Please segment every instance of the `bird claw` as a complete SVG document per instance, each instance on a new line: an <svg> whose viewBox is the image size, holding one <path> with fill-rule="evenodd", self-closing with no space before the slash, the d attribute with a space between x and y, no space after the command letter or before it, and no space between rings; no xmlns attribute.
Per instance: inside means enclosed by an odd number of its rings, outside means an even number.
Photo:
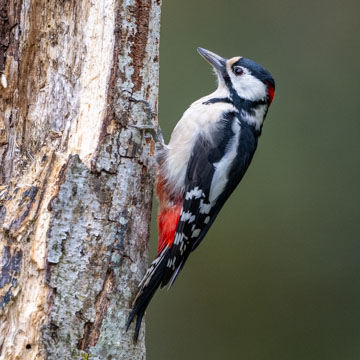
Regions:
<svg viewBox="0 0 360 360"><path fill-rule="evenodd" d="M150 134L153 139L157 145L159 145L162 147L164 144L162 133L159 125L155 129L155 126L151 125L127 125L130 127L137 129L142 132Z"/></svg>
<svg viewBox="0 0 360 360"><path fill-rule="evenodd" d="M155 117L155 112L153 112L151 106L148 101L141 99L137 99L131 96L130 95L129 100L130 102L139 103L143 104L143 106L148 124L137 125L129 125L127 126L135 128L143 132L145 132L149 133L157 145L158 145L162 148L164 146L164 142L162 133L161 129L159 125L155 127L152 123L152 122Z"/></svg>
<svg viewBox="0 0 360 360"><path fill-rule="evenodd" d="M144 109L147 116L147 118L150 122L155 116L155 112L153 112L150 105L148 101L141 99L137 99L131 96L129 98L130 103L131 102L137 103L141 103L144 105Z"/></svg>

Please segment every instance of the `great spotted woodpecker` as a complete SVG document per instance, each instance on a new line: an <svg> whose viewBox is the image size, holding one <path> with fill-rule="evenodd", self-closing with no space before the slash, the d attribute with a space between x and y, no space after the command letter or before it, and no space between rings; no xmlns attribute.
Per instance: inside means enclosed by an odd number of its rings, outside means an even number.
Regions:
<svg viewBox="0 0 360 360"><path fill-rule="evenodd" d="M215 92L196 101L187 109L173 131L169 144L163 147L158 154L157 184L156 190L159 201L158 224L158 255L151 264L139 285L139 290L127 323L127 330L137 314L134 340L137 340L144 312L157 289L167 285L171 287L190 254L201 242L224 204L244 175L253 157L262 128L263 122L274 96L275 86L274 80L269 72L252 60L241 57L225 59L203 48L198 48L199 54L213 66L218 80L218 87Z"/></svg>

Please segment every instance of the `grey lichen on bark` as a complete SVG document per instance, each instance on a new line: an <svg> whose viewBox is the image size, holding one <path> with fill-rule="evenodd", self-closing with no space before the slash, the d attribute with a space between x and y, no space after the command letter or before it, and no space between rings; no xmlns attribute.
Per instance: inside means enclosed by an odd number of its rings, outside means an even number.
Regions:
<svg viewBox="0 0 360 360"><path fill-rule="evenodd" d="M46 1L27 0L10 2L0 1L0 285L0 359L145 359L144 326L137 345L133 344L131 331L125 333L125 324L137 286L146 269L154 174L155 141L141 128L144 124L157 127L158 55L160 17L160 0L146 0Z"/></svg>

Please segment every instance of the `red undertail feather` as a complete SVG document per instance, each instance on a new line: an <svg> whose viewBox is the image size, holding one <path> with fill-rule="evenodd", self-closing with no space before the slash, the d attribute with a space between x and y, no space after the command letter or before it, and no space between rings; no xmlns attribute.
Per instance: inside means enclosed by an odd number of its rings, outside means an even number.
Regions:
<svg viewBox="0 0 360 360"><path fill-rule="evenodd" d="M181 210L181 205L175 205L175 206L162 210L158 215L158 255L166 245L171 246L174 240L175 233L179 219Z"/></svg>
<svg viewBox="0 0 360 360"><path fill-rule="evenodd" d="M158 255L163 250L166 245L171 246L173 242L177 226L179 219L182 206L182 202L180 197L173 194L171 195L162 176L159 173L157 177L157 182L156 191L159 202L159 211L157 219L158 225Z"/></svg>

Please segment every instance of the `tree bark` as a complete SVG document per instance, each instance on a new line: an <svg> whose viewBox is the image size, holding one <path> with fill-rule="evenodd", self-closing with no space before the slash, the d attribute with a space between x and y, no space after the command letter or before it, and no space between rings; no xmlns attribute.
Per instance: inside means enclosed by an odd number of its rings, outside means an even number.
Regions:
<svg viewBox="0 0 360 360"><path fill-rule="evenodd" d="M141 126L157 125L158 55L160 17L160 0L67 0L0 0L0 268L0 359L146 359L143 327L137 345L132 342L132 331L125 333L125 324L137 286L146 269L154 174L155 142Z"/></svg>

